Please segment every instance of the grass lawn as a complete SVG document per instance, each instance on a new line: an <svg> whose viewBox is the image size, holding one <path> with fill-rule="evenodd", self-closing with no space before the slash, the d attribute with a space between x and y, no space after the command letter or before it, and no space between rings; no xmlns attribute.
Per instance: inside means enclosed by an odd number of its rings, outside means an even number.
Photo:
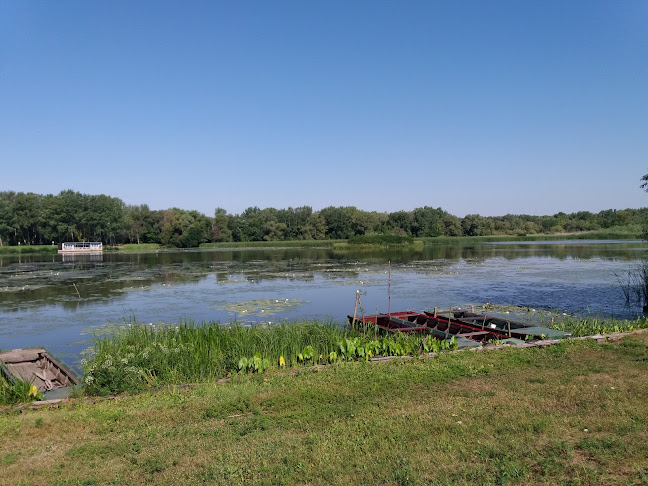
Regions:
<svg viewBox="0 0 648 486"><path fill-rule="evenodd" d="M644 484L648 483L648 334L639 334L617 343L598 344L593 341L566 342L546 348L456 353L429 360L398 360L377 364L357 363L329 366L322 370L273 371L259 375L234 375L232 382L202 384L186 389L169 390L88 403L79 400L56 410L40 410L0 415L0 484L366 484Z"/></svg>

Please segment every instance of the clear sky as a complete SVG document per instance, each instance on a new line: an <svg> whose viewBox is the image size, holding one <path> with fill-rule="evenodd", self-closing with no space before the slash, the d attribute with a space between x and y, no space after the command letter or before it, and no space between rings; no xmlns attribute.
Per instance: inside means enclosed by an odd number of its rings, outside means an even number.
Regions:
<svg viewBox="0 0 648 486"><path fill-rule="evenodd" d="M174 1L0 1L0 189L54 195L63 189L118 197L128 204L149 204L152 209L196 209L210 216L217 206L236 214L251 206L282 208L309 205L316 210L331 205L390 212L425 206L440 207L456 215L548 214L648 206L648 195L638 188L641 176L648 172L648 1L626 1L310 0Z"/></svg>

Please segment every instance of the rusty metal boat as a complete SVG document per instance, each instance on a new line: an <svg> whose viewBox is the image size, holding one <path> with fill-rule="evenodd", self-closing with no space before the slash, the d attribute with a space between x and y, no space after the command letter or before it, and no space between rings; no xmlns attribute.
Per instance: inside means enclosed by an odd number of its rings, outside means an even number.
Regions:
<svg viewBox="0 0 648 486"><path fill-rule="evenodd" d="M570 337L570 333L533 324L516 321L501 317L491 315L474 313L474 312L461 309L454 309L446 311L432 312L426 311L425 314L431 317L449 320L454 323L461 324L465 324L483 330L489 330L519 339L540 339L544 338L559 339Z"/></svg>
<svg viewBox="0 0 648 486"><path fill-rule="evenodd" d="M430 334L435 338L441 340L448 340L455 336L459 348L480 346L490 341L522 342L515 339L511 339L503 334L488 330L481 330L466 324L451 322L447 319L442 319L411 311L356 317L356 324L370 327L375 326L384 331L395 333L400 332L421 332ZM353 318L349 316L349 322L353 322Z"/></svg>

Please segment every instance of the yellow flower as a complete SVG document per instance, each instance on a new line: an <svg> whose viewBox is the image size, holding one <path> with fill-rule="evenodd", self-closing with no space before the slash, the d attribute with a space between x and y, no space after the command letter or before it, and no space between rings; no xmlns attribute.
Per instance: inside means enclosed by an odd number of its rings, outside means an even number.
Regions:
<svg viewBox="0 0 648 486"><path fill-rule="evenodd" d="M283 356L280 356L279 361L279 365L280 367L284 367L285 365L285 360Z"/></svg>
<svg viewBox="0 0 648 486"><path fill-rule="evenodd" d="M30 388L29 395L33 397L36 397L38 393L38 388L34 385L32 384Z"/></svg>

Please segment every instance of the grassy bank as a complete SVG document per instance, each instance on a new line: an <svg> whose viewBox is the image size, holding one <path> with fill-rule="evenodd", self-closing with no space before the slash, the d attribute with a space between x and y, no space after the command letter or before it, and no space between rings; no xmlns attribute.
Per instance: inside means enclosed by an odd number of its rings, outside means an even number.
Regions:
<svg viewBox="0 0 648 486"><path fill-rule="evenodd" d="M274 372L262 375L238 375L228 384L207 383L193 388L149 393L96 403L76 402L56 411L43 410L0 416L0 461L3 484L313 484L384 484L388 485L447 484L645 484L648 479L648 406L648 335L630 337L619 343L597 344L593 341L567 342L549 348L475 353L457 353L438 359L374 364L358 363L332 366L318 372Z"/></svg>
<svg viewBox="0 0 648 486"><path fill-rule="evenodd" d="M618 239L636 240L640 238L642 230L638 225L621 227L616 227L606 230L565 234L498 235L484 236L438 237L415 238L406 236L384 235L366 235L354 237L348 240L302 240L202 243L198 248L205 249L258 248L330 248L337 246L399 246L441 244L464 244L488 242L515 241L551 241L589 239L587 240ZM7 253L56 253L58 247L50 245L24 245L22 246L0 246L0 254ZM170 250L174 249L154 243L142 243L138 244L123 244L115 246L104 246L104 251L122 251L126 252Z"/></svg>
<svg viewBox="0 0 648 486"><path fill-rule="evenodd" d="M498 242L515 241L535 241L539 242L548 241L591 240L626 240L631 241L639 239L639 233L632 233L609 231L598 231L594 232L587 232L568 234L537 234L521 236L515 235L468 236L454 237L445 237L423 238L422 240L425 245L442 244L466 244Z"/></svg>
<svg viewBox="0 0 648 486"><path fill-rule="evenodd" d="M200 246L201 249L219 248L304 248L332 248L335 243L345 242L347 240L292 240L288 241L261 241L237 242L202 243Z"/></svg>
<svg viewBox="0 0 648 486"><path fill-rule="evenodd" d="M108 252L115 251L129 252L144 251L157 251L163 249L162 245L154 243L141 243L139 244L124 244L116 246L104 247L104 251Z"/></svg>
<svg viewBox="0 0 648 486"><path fill-rule="evenodd" d="M435 352L456 347L456 343L433 339L425 340L425 335L404 333L381 335L377 328L347 329L338 324L314 321L283 323L271 325L243 326L237 323L222 325L218 323L202 324L186 321L176 326L157 326L133 323L116 331L112 335L95 337L93 349L83 363L86 392L91 395L108 395L125 391L135 392L158 386L200 382L218 379L237 372L262 372L274 368L308 366L315 364L331 364L343 361L367 360L374 356L417 356L423 352ZM613 332L630 331L648 327L648 319L623 320L562 316L552 324L554 328L572 333L575 337Z"/></svg>
<svg viewBox="0 0 648 486"><path fill-rule="evenodd" d="M58 247L55 245L21 245L19 246L0 246L0 254L22 254L51 253L55 253L58 251Z"/></svg>

